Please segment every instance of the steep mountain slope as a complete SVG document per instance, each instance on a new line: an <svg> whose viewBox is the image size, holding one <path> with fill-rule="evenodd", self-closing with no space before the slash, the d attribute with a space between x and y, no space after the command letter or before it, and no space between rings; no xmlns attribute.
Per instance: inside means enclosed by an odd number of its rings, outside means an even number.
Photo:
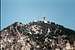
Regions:
<svg viewBox="0 0 75 50"><path fill-rule="evenodd" d="M0 34L0 45L1 47L0 48L6 50L6 49L11 50L51 50L49 49L53 50L54 49L55 50L55 48L64 49L62 48L66 47L66 43L68 43L69 42L71 46L72 44L74 46L75 37L74 39L75 35L75 31L64 27L60 25L53 23L55 22L43 21L38 21L36 22L32 22L28 24L25 24L27 25L17 22L15 22L15 23L11 25L6 28L3 29Z"/></svg>

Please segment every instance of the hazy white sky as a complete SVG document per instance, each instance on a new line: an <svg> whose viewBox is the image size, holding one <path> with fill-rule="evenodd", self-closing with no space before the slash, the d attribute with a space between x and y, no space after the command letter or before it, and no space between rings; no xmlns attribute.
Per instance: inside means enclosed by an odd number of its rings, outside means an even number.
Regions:
<svg viewBox="0 0 75 50"><path fill-rule="evenodd" d="M34 20L34 19L38 20L42 20L40 19L44 16L48 18L47 19L50 21L55 21L55 23L57 23L71 29L74 29L75 31L75 0L1 0L1 27L2 29L8 26L9 25L10 25L15 22L18 21L18 22L27 23Z"/></svg>

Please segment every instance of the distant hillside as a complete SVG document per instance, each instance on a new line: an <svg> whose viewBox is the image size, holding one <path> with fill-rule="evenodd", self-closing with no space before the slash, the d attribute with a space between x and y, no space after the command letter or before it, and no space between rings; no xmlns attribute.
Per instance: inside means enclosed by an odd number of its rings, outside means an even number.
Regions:
<svg viewBox="0 0 75 50"><path fill-rule="evenodd" d="M7 49L11 50L11 49L12 45L13 47L12 50L13 48L17 49L14 47L15 43L19 49L20 48L19 50L23 50L21 48L21 46L26 46L27 44L26 43L30 44L30 50L33 49L34 50L38 50L34 48L37 48L38 44L40 47L38 47L42 49L41 50L43 49L44 50L44 48L45 46L47 50L50 48L51 49L53 49L57 47L62 48L63 48L66 43L69 42L70 42L70 43L72 46L75 40L75 31L64 27L64 26L57 24L53 23L55 22L43 21L38 21L36 22L30 22L29 24L25 24L27 25L17 22L16 22L6 28L3 29L0 34L0 43L1 41L0 45L4 45L2 47L6 50Z"/></svg>

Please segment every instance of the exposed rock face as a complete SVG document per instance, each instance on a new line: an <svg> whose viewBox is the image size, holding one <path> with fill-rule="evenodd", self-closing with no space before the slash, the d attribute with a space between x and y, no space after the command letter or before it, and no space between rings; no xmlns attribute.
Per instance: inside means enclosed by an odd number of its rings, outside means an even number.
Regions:
<svg viewBox="0 0 75 50"><path fill-rule="evenodd" d="M52 22L46 21L48 22L40 21L36 21L38 22L33 22L25 25L21 23L15 22L15 23L11 25L6 28L3 29L0 34L0 49L9 50L58 50L56 49L61 50L62 49L63 50L67 50L67 48L70 49L68 48L73 49L74 49L75 43L74 45L75 41L75 37L74 39L75 35L75 31L65 28L63 26L56 24Z"/></svg>

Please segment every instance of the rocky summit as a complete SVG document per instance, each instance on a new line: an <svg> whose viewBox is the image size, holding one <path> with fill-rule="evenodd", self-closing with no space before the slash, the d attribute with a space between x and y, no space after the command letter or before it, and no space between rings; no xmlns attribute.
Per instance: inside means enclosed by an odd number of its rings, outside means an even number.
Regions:
<svg viewBox="0 0 75 50"><path fill-rule="evenodd" d="M7 27L0 31L0 50L75 50L75 31L68 28L65 28L64 26L57 24L53 23L55 22L43 21L38 21L34 22L31 22L27 24L23 24L19 22L16 22Z"/></svg>

